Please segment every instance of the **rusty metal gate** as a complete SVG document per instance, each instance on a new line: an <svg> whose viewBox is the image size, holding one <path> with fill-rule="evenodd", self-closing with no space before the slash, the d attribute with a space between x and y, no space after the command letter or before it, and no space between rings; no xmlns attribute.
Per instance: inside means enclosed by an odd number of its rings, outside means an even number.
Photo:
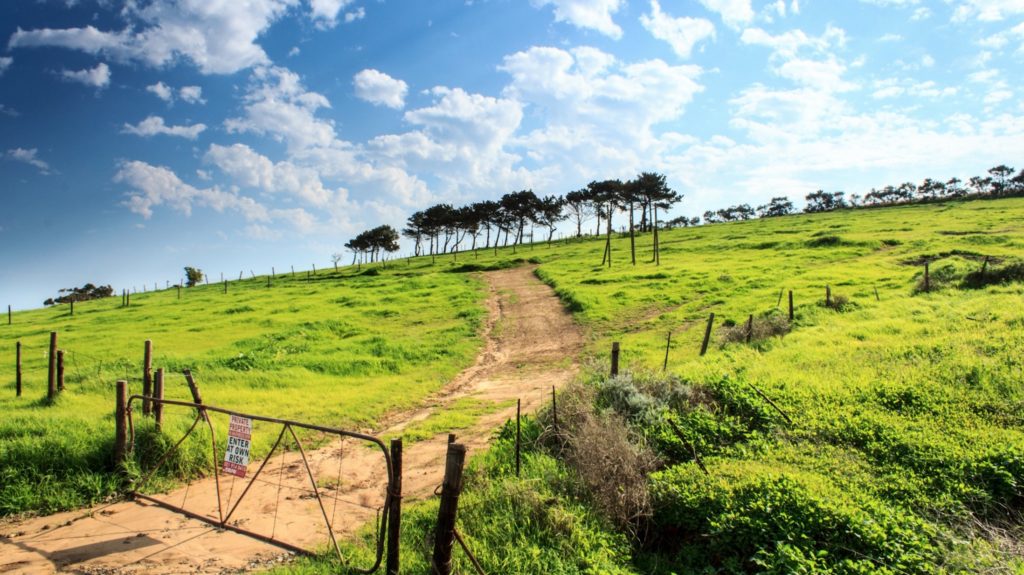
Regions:
<svg viewBox="0 0 1024 575"><path fill-rule="evenodd" d="M339 545L334 521L341 489L342 467L342 450L346 440L379 449L387 476L382 503L376 508L377 526L375 530L375 560L370 567L347 566L353 570L364 573L376 572L382 562L390 510L399 508L393 505L393 499L401 496L395 491L396 480L389 451L380 439L367 434L289 420L243 413L198 402L188 402L141 395L131 395L125 405L129 436L126 448L134 450L136 434L132 405L135 401L143 404L143 412L162 413L166 407L195 410L194 418L180 439L158 457L151 469L140 471L138 478L132 481L129 490L130 495L219 528L241 534L299 554L314 555L314 550L287 541L277 535L278 516L289 439L293 442L309 483L304 495L291 499L316 498L333 551L341 565L347 564ZM211 507L207 512L186 508L191 481L185 486L185 494L180 504L142 492L160 470L182 447L186 440L199 428L204 423L210 435L210 459L215 488L216 512ZM249 419L252 424L256 422L281 427L276 440L232 504L236 476L232 475L226 505L222 493L222 477L225 473L219 464L223 451L218 450L218 437L212 414ZM277 451L281 459L272 529L270 534L242 526L243 521L233 520L246 497L257 483L274 485L260 477ZM325 502L324 487L319 485L296 430L318 433L321 437L339 440L338 465L338 483L334 485L333 511L329 514ZM372 509L367 503L345 501L346 503ZM160 429L162 416L157 416L156 433L163 433ZM299 467L297 462L290 467Z"/></svg>

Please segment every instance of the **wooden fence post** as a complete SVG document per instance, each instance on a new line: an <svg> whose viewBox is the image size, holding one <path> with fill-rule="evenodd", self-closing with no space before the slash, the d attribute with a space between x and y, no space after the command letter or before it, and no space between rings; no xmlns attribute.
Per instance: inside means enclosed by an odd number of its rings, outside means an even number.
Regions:
<svg viewBox="0 0 1024 575"><path fill-rule="evenodd" d="M183 373L189 387L193 400L194 404L202 405L203 403L198 385L195 381L189 369L184 369ZM208 417L205 408L200 407L198 410L203 419L207 421Z"/></svg>
<svg viewBox="0 0 1024 575"><path fill-rule="evenodd" d="M667 361L668 363L670 349L672 332L670 330L667 335L667 339L663 364L663 371L667 371Z"/></svg>
<svg viewBox="0 0 1024 575"><path fill-rule="evenodd" d="M145 398L152 396L152 341L148 339L144 343L144 357L142 379L142 393ZM147 399L143 399L142 404L142 411L144 417L151 414L151 402Z"/></svg>
<svg viewBox="0 0 1024 575"><path fill-rule="evenodd" d="M389 514L386 571L386 575L398 575L400 566L401 503L402 493L402 438L396 438L391 440L390 446L393 481L391 487L391 502Z"/></svg>
<svg viewBox="0 0 1024 575"><path fill-rule="evenodd" d="M12 312L11 305L8 305L8 325L12 325Z"/></svg>
<svg viewBox="0 0 1024 575"><path fill-rule="evenodd" d="M57 392L63 392L65 388L64 381L64 350L57 350Z"/></svg>
<svg viewBox="0 0 1024 575"><path fill-rule="evenodd" d="M435 541L432 562L433 572L439 575L450 575L452 570L451 559L459 497L462 487L463 468L466 455L466 448L463 444L451 443L448 447L444 477L435 535Z"/></svg>
<svg viewBox="0 0 1024 575"><path fill-rule="evenodd" d="M556 435L558 431L557 407L556 396L556 390L554 385L552 385L552 417L553 425Z"/></svg>
<svg viewBox="0 0 1024 575"><path fill-rule="evenodd" d="M829 285L826 285L826 306L828 307L832 307L832 304L831 289Z"/></svg>
<svg viewBox="0 0 1024 575"><path fill-rule="evenodd" d="M794 305L793 292L794 291L790 290L788 296L788 318L790 322L794 321Z"/></svg>
<svg viewBox="0 0 1024 575"><path fill-rule="evenodd" d="M781 304L781 301L783 297L785 289L783 288L784 289L780 289L780 293L778 297L776 308L779 308Z"/></svg>
<svg viewBox="0 0 1024 575"><path fill-rule="evenodd" d="M69 315L72 316L74 315L74 299L72 299L68 301L70 306L69 311Z"/></svg>
<svg viewBox="0 0 1024 575"><path fill-rule="evenodd" d="M176 286L177 290L177 299L180 300L181 298L181 285L179 284Z"/></svg>
<svg viewBox="0 0 1024 575"><path fill-rule="evenodd" d="M126 462L128 450L127 441L127 415L128 385L126 380L119 380L116 384L115 427L114 461L115 467L120 467Z"/></svg>
<svg viewBox="0 0 1024 575"><path fill-rule="evenodd" d="M153 402L152 411L155 421L155 426L158 433L162 428L162 423L163 405L162 401L164 397L164 372L163 368L158 368L155 373L153 384L153 396L157 401Z"/></svg>
<svg viewBox="0 0 1024 575"><path fill-rule="evenodd" d="M456 439L456 434L452 433L450 433L449 432L447 444L451 444L455 443Z"/></svg>
<svg viewBox="0 0 1024 575"><path fill-rule="evenodd" d="M876 302L880 302L879 291L878 293L877 286L874 286L874 293L876 297Z"/></svg>
<svg viewBox="0 0 1024 575"><path fill-rule="evenodd" d="M51 332L50 335L49 354L48 359L48 382L47 395L48 399L52 401L56 395L56 362L57 340L57 332Z"/></svg>
<svg viewBox="0 0 1024 575"><path fill-rule="evenodd" d="M21 397L22 393L22 378L21 355L21 351L22 345L20 341L16 341L16 397Z"/></svg>
<svg viewBox="0 0 1024 575"><path fill-rule="evenodd" d="M521 467L521 399L517 399L516 424L515 462L516 464L516 474L517 478L520 477Z"/></svg>
<svg viewBox="0 0 1024 575"><path fill-rule="evenodd" d="M748 344L751 342L753 333L753 318L754 320L753 314L750 314L748 320L746 330L746 343Z"/></svg>
<svg viewBox="0 0 1024 575"><path fill-rule="evenodd" d="M929 263L925 261L924 280L924 291L929 293L930 289L930 276Z"/></svg>
<svg viewBox="0 0 1024 575"><path fill-rule="evenodd" d="M618 375L619 370L620 342L613 342L612 346L611 359L611 376L614 377Z"/></svg>
<svg viewBox="0 0 1024 575"><path fill-rule="evenodd" d="M705 356L710 340L715 314L712 312L709 317L706 328L700 352L700 356Z"/></svg>

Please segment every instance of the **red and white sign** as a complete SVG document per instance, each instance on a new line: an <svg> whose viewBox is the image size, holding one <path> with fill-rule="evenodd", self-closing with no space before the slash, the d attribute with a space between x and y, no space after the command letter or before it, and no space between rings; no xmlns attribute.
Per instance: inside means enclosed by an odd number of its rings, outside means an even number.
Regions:
<svg viewBox="0 0 1024 575"><path fill-rule="evenodd" d="M252 419L232 415L230 420L225 457L222 472L242 478L245 477L250 454L252 423Z"/></svg>

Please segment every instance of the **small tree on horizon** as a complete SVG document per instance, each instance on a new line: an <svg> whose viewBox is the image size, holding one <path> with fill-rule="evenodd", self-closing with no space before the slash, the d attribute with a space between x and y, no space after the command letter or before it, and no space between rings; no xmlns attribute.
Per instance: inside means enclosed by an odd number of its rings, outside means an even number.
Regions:
<svg viewBox="0 0 1024 575"><path fill-rule="evenodd" d="M184 269L186 277L186 287L194 287L201 282L204 276L203 272L198 268L187 266Z"/></svg>

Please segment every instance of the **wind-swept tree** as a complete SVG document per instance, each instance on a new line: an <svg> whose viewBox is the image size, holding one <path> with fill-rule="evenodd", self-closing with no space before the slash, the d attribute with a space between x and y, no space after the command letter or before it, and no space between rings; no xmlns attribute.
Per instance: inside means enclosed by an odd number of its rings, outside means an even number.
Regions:
<svg viewBox="0 0 1024 575"><path fill-rule="evenodd" d="M402 231L403 236L414 241L414 255L419 256L422 252L422 240L424 235L428 235L426 227L426 216L424 212L418 211L413 214L408 218L406 227Z"/></svg>
<svg viewBox="0 0 1024 575"><path fill-rule="evenodd" d="M548 234L547 243L550 244L557 227L558 223L564 220L568 217L563 210L564 201L561 197L555 196L548 196L539 200L534 218L535 223L548 229Z"/></svg>
<svg viewBox="0 0 1024 575"><path fill-rule="evenodd" d="M1014 168L1003 165L999 165L988 170L992 181L991 185L992 191L995 195L1003 195L1007 193L1007 184L1011 179L1015 171Z"/></svg>
<svg viewBox="0 0 1024 575"><path fill-rule="evenodd" d="M591 181L587 187L588 192L591 196L591 200L599 209L603 211L607 224L606 232L606 242L601 265L607 264L611 268L611 248L612 216L619 198L623 183L617 180Z"/></svg>
<svg viewBox="0 0 1024 575"><path fill-rule="evenodd" d="M821 190L809 194L805 197L807 204L804 210L807 213L824 212L847 207L844 197L844 192L827 193Z"/></svg>
<svg viewBox="0 0 1024 575"><path fill-rule="evenodd" d="M666 176L662 174L650 172L643 172L631 183L635 192L649 208L651 216L651 227L653 231L652 246L652 262L660 266L660 241L658 221L658 209L669 210L671 206L681 201L683 196L668 187Z"/></svg>
<svg viewBox="0 0 1024 575"><path fill-rule="evenodd" d="M594 214L594 210L588 193L586 189L583 189L567 193L564 198L564 204L568 217L576 222L576 237L582 237L582 223Z"/></svg>
<svg viewBox="0 0 1024 575"><path fill-rule="evenodd" d="M762 205L757 208L758 217L776 217L788 215L794 213L794 208L793 204L788 198L784 197L774 197L766 204Z"/></svg>

